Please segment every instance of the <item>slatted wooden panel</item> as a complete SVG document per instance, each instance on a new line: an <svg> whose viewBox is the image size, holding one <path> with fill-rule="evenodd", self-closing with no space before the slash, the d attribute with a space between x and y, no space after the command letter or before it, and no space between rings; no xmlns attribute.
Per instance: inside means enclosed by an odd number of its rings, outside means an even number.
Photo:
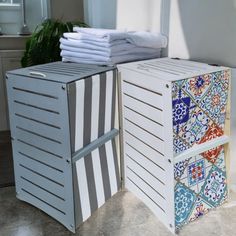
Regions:
<svg viewBox="0 0 236 236"><path fill-rule="evenodd" d="M170 86L155 78L148 76L129 70L124 70L121 71L123 126L124 161L125 177L125 187L129 190L144 202L173 233L174 231L174 201L173 197L174 193L173 164L169 162L172 154L171 144L169 149L166 143L172 143L172 132L170 122L172 122L171 111L171 95Z"/></svg>
<svg viewBox="0 0 236 236"><path fill-rule="evenodd" d="M71 157L67 93L66 86L55 82L48 81L27 77L13 75L9 75L7 82L7 87L9 104L12 142L13 146L14 163L17 197L41 209L59 221L72 231L75 231L73 196L73 189Z"/></svg>

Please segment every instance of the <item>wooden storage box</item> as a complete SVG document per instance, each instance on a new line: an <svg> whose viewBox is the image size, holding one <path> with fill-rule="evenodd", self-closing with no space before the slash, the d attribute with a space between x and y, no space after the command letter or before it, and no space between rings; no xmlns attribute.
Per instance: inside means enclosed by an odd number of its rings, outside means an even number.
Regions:
<svg viewBox="0 0 236 236"><path fill-rule="evenodd" d="M198 218L224 202L227 198L226 164L228 136L225 134L226 112L228 101L230 74L230 70L226 68L188 61L164 58L124 64L118 66L119 74L121 81L123 128L125 187L132 192L142 200L168 228L173 233L185 224Z"/></svg>
<svg viewBox="0 0 236 236"><path fill-rule="evenodd" d="M70 230L74 232L77 226L85 220L120 188L117 152L117 142L116 138L118 134L116 96L116 69L112 67L102 67L90 65L57 62L7 72L7 88L14 161L14 166L17 197L39 208L62 223Z"/></svg>

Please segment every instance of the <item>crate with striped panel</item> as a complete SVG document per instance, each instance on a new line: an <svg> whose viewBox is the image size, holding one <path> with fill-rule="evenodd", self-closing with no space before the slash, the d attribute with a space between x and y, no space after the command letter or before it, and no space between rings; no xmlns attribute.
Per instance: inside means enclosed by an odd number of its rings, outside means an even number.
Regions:
<svg viewBox="0 0 236 236"><path fill-rule="evenodd" d="M119 157L119 134L117 98L117 83L116 68L82 64L56 62L7 72L7 86L11 133L12 139L17 197L41 209L67 227L70 231L75 232L76 228L120 189Z"/></svg>
<svg viewBox="0 0 236 236"><path fill-rule="evenodd" d="M229 68L209 65L202 63L166 58L162 58L117 65L121 81L123 124L123 137L125 186L145 203L173 234L186 224L199 218L212 209L222 204L227 198L228 194L226 176L227 171L226 164L229 160L229 151L228 147L229 137L229 109L226 120L226 112L229 106L229 92L230 72Z"/></svg>

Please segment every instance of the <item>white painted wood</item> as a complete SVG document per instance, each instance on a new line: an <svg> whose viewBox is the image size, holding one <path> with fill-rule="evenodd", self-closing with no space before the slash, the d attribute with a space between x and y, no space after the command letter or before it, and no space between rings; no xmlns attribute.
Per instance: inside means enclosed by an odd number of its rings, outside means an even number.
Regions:
<svg viewBox="0 0 236 236"><path fill-rule="evenodd" d="M148 183L165 198L167 197L165 194L165 190L166 186L156 178L150 173L143 168L143 167L139 165L129 157L130 156L125 155L126 161L126 172L128 167L136 173L144 180ZM129 174L127 172L126 174L126 178L129 178ZM139 185L138 181L137 184L138 185Z"/></svg>
<svg viewBox="0 0 236 236"><path fill-rule="evenodd" d="M163 116L162 111L159 110L143 103L139 101L125 95L123 95L123 101L124 107L128 108L140 114L141 115L145 116L145 117L150 119L160 124L163 124Z"/></svg>
<svg viewBox="0 0 236 236"><path fill-rule="evenodd" d="M153 149L148 146L138 139L133 137L133 136L126 132L124 132L124 144L125 148L127 143L128 144L135 148L137 150L143 153L151 159L158 165L161 166L165 166L165 157L164 157Z"/></svg>
<svg viewBox="0 0 236 236"><path fill-rule="evenodd" d="M81 204L82 213L83 221L84 221L89 218L89 217L91 214L89 198L88 187L86 172L85 167L84 158L80 158L76 163L76 170L78 183L79 189L80 198Z"/></svg>
<svg viewBox="0 0 236 236"><path fill-rule="evenodd" d="M118 69L119 67L121 71L122 69L122 81L127 81L131 83L136 84L142 87L158 93L162 94L162 90L164 86L164 82L160 79L156 78L154 75L150 75L150 73L146 75L138 71L131 68L126 68L128 67L124 64L120 65L117 65ZM159 84L160 82L160 86L156 86L157 81ZM129 64L131 64L130 62Z"/></svg>
<svg viewBox="0 0 236 236"><path fill-rule="evenodd" d="M166 171L159 166L158 166L150 159L137 151L130 146L128 144L126 147L126 155L133 159L136 162L140 165L144 167L145 169L162 182L164 183L165 179ZM164 194L163 192L162 194Z"/></svg>
<svg viewBox="0 0 236 236"><path fill-rule="evenodd" d="M98 207L102 206L104 204L105 200L104 190L103 183L102 173L100 159L99 153L99 149L95 149L95 150L91 152L93 165L94 178L95 182L96 193L98 205Z"/></svg>
<svg viewBox="0 0 236 236"><path fill-rule="evenodd" d="M173 128L172 107L172 86L170 82L168 82L165 87L163 91L163 98L165 102L165 108L163 109L164 125L164 143L165 141L164 150L164 154L166 158L165 161L165 169L167 174L165 175L166 193L166 201L168 202L166 211L167 219L166 224L168 228L171 232L175 232L175 207L174 190L175 182L174 177L173 144Z"/></svg>
<svg viewBox="0 0 236 236"><path fill-rule="evenodd" d="M92 103L91 118L92 116L91 125L91 141L93 141L98 138L98 133L99 111L99 104L100 86L100 76L98 75L94 75L92 78Z"/></svg>
<svg viewBox="0 0 236 236"><path fill-rule="evenodd" d="M172 105L172 81L185 79L222 70L227 68L207 65L207 64L167 58L161 58L118 65L121 74L122 84L122 93L123 103L122 110L123 114L124 146L124 157L125 167L126 187L142 200L145 204L151 208L158 217L168 228L173 234L175 231L175 212L174 193L175 189L174 168L175 163L228 142L229 138L224 136L203 144L195 146L175 157L173 151L173 128ZM153 203L164 207L165 215L163 218L155 208ZM165 198L166 206L162 199L156 196L154 191L158 191ZM155 180L159 179L159 185ZM160 183L165 184L162 188ZM158 104L160 109L156 109Z"/></svg>
<svg viewBox="0 0 236 236"><path fill-rule="evenodd" d="M161 140L150 134L132 123L126 120L124 122L124 127L125 131L136 137L140 138L145 144L149 146L157 152L164 155L164 142Z"/></svg>
<svg viewBox="0 0 236 236"><path fill-rule="evenodd" d="M146 194L142 191L133 183L128 179L127 178L126 188L134 194L149 207L149 208L158 218L161 222L165 224L166 220L166 214L161 210L160 209Z"/></svg>
<svg viewBox="0 0 236 236"><path fill-rule="evenodd" d="M107 157L108 170L110 183L111 195L114 195L118 190L117 182L116 177L115 165L114 160L113 154L112 143L111 141L108 141L105 145Z"/></svg>
<svg viewBox="0 0 236 236"><path fill-rule="evenodd" d="M106 93L105 110L106 108L105 115L105 133L110 131L111 129L111 118L112 100L112 96L113 78L113 71L110 71L106 72Z"/></svg>
<svg viewBox="0 0 236 236"><path fill-rule="evenodd" d="M159 207L159 208L163 209L164 212L166 208L166 201L163 196L158 193L159 192L158 190L160 189L154 189L153 184L146 181L141 177L141 178L139 177L135 170L131 170L130 168L127 168L127 175L129 179L136 183L138 187L144 191Z"/></svg>
<svg viewBox="0 0 236 236"><path fill-rule="evenodd" d="M174 162L175 160L175 163L179 162L186 159L197 155L202 153L206 151L214 148L218 146L223 145L227 143L229 143L230 139L228 136L224 135L225 136L218 137L206 142L201 144L195 145L182 153L181 153L175 157Z"/></svg>
<svg viewBox="0 0 236 236"><path fill-rule="evenodd" d="M152 134L162 139L164 138L164 130L163 126L159 124L152 121L153 120L148 119L141 115L137 113L132 111L133 110L127 109L125 106L124 111L124 115L126 120L133 122L142 128L146 130Z"/></svg>
<svg viewBox="0 0 236 236"><path fill-rule="evenodd" d="M184 60L178 60L167 58L161 58L157 59L154 59L146 61L139 62L135 62L124 64L119 65L118 68L122 70L123 69L127 69L135 71L136 73L139 72L139 78L142 74L142 76L146 75L150 77L150 79L154 77L155 75L156 79L156 80L169 81L169 82L174 81L190 78L194 76L197 76L205 74L224 70L227 67L218 67L209 65L202 63ZM193 69L188 72L185 70L181 71L182 66L188 67ZM173 69L173 66L167 66L170 62L174 63L175 67Z"/></svg>
<svg viewBox="0 0 236 236"><path fill-rule="evenodd" d="M127 82L125 80L123 83L123 93L135 98L143 102L155 107L159 109L163 109L163 96L157 93L151 92L148 90L147 90L135 85Z"/></svg>
<svg viewBox="0 0 236 236"><path fill-rule="evenodd" d="M76 121L75 128L76 126L75 135L75 150L78 150L83 147L83 133L84 115L83 113L84 109L84 98L85 82L84 80L80 80L76 82L76 95L77 93L76 100L77 107L80 109L76 109Z"/></svg>

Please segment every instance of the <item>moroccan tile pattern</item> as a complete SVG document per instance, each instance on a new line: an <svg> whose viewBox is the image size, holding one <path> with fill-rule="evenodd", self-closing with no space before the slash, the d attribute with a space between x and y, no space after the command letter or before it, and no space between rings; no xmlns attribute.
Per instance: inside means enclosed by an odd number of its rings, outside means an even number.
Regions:
<svg viewBox="0 0 236 236"><path fill-rule="evenodd" d="M200 144L212 139L223 135L225 121L228 90L230 74L229 70L225 70L195 77L188 79L178 81L172 83L172 94L173 122L174 154L176 155L191 147L196 144ZM222 150L218 149L216 150L212 150L206 154L210 160L211 158L214 163L214 156Z"/></svg>
<svg viewBox="0 0 236 236"><path fill-rule="evenodd" d="M223 135L225 120L228 89L230 72L227 70L203 75L184 80L173 82L172 87L172 94L173 122L174 156L182 152L195 145L203 143L215 138ZM197 219L206 213L211 209L220 205L227 199L226 171L224 157L224 150L223 146L219 146L201 154L176 163L174 168L175 186L175 219L176 229L180 228L187 223Z"/></svg>
<svg viewBox="0 0 236 236"><path fill-rule="evenodd" d="M224 150L221 145L221 150L218 154L214 163L204 157L204 153L195 156L183 161L177 162L174 169L175 185L175 220L176 228L179 229L185 224L192 221L197 219L202 216L210 210L220 205L225 201L227 197L226 174L225 169L224 154Z"/></svg>

